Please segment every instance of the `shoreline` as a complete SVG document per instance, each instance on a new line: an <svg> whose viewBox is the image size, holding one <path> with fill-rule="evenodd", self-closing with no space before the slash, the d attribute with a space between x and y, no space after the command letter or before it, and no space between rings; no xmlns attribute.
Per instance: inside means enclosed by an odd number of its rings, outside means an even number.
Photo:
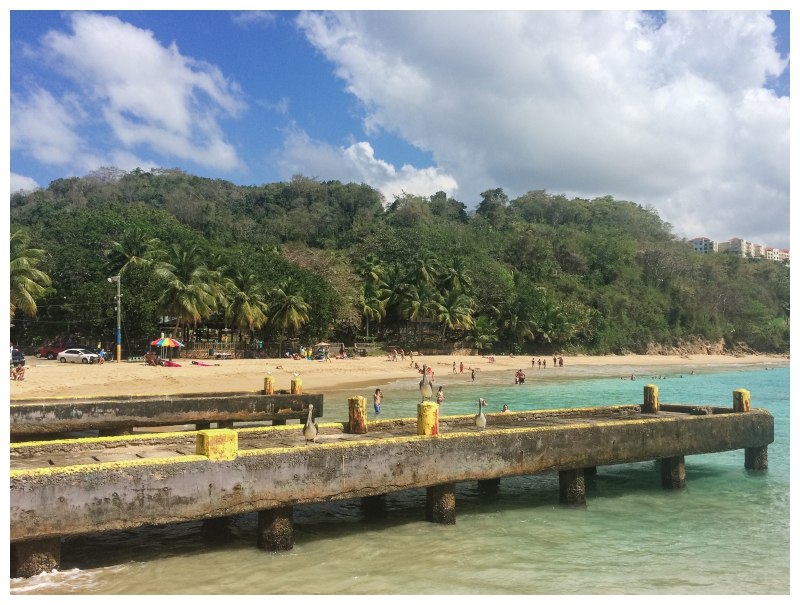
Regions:
<svg viewBox="0 0 800 605"><path fill-rule="evenodd" d="M10 399L31 397L148 394L167 394L263 390L264 377L270 374L274 377L276 390L287 389L296 372L306 391L328 393L363 389L370 386L383 387L400 380L409 380L419 376L419 372L409 365L409 360L393 362L383 357L367 357L348 360L314 361L282 359L238 360L219 361L216 367L193 366L190 359L178 359L179 368L150 367L140 363L124 362L120 364L109 362L103 365L62 364L34 358L28 360L25 381L10 381ZM482 374L524 369L530 379L578 378L593 375L607 375L606 370L616 368L612 375L622 377L630 368L664 368L751 365L789 366L789 355L698 355L621 355L564 357L564 367L552 368L552 357L546 358L548 365L545 369L531 368L531 356L497 356L492 363L486 357L438 355L415 357L414 362L431 366L442 382L447 376L471 381L470 368L476 367L476 384ZM464 373L452 374L452 362L464 363Z"/></svg>

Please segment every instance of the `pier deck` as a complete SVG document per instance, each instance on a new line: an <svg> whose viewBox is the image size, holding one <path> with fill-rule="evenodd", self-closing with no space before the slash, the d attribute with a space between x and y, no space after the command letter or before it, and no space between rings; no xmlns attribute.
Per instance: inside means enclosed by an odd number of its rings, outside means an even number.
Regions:
<svg viewBox="0 0 800 605"><path fill-rule="evenodd" d="M723 407L664 405L655 413L643 413L639 405L489 414L486 430L476 429L472 415L440 417L437 435L418 435L418 418L369 422L367 434L350 434L349 423L320 423L317 444L306 444L299 425L11 444L10 538L19 554L57 547L59 536L213 518L259 511L259 547L272 549L291 548L291 510L296 505L357 497L367 498L413 488L428 487L428 520L455 523L455 481L498 481L502 477L559 471L562 503L585 504L583 470L605 465L662 459L662 484L668 487L685 486L684 456L744 448L747 468L766 468L766 448L773 440L773 418L767 411L748 408L747 412ZM199 446L214 440L224 443L223 454L213 454Z"/></svg>

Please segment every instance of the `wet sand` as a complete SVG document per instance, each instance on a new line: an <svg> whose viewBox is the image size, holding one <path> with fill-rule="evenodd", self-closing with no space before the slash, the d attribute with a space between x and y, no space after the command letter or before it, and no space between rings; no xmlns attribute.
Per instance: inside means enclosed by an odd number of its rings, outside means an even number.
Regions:
<svg viewBox="0 0 800 605"><path fill-rule="evenodd" d="M263 389L264 377L270 373L275 379L275 390L288 389L295 372L302 381L306 392L330 392L384 385L400 380L413 378L420 374L410 364L410 360L387 361L386 357L367 357L347 360L314 361L279 359L207 361L220 365L209 367L191 365L191 360L177 359L182 367L149 367L140 362L106 363L102 365L63 364L42 359L28 358L25 381L10 381L10 398L25 397L189 393L256 390ZM639 367L650 373L663 366L664 371L714 365L768 364L789 365L789 356L749 355L743 356L717 355L663 356L659 355L564 356L564 368L552 368L552 357L535 357L547 361L547 369L531 368L531 356L497 356L495 363L478 356L426 356L413 358L421 366L425 362L440 376L452 375L452 363L464 363L464 377L468 377L473 367L477 369L476 378L491 372L512 372L521 368L531 377L531 371L538 377L558 377L559 373L570 368L580 368L610 376L624 376Z"/></svg>

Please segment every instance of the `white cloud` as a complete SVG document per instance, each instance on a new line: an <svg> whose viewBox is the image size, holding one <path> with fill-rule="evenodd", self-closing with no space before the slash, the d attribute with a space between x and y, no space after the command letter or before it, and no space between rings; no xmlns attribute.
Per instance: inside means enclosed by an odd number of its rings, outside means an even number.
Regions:
<svg viewBox="0 0 800 605"><path fill-rule="evenodd" d="M702 234L719 239L741 236L770 245L789 245L789 99L762 88L768 77L779 75L787 66L774 49L774 24L765 11L667 12L664 24L657 30L648 16L633 11L423 12L301 13L298 24L310 42L334 63L337 75L364 105L366 132L392 131L419 148L432 151L440 171L458 180L461 201L474 206L481 190L502 186L512 197L539 188L585 197L608 194L657 207L683 236Z"/></svg>
<svg viewBox="0 0 800 605"><path fill-rule="evenodd" d="M36 181L33 178L11 172L10 175L10 193L14 193L21 190L26 191L32 191L40 187Z"/></svg>
<svg viewBox="0 0 800 605"><path fill-rule="evenodd" d="M42 163L51 164L68 164L84 145L73 129L76 123L75 114L69 111L47 91L43 89L37 89L26 99L22 99L17 95L11 94L11 111L10 136L12 149L20 149L29 154Z"/></svg>
<svg viewBox="0 0 800 605"><path fill-rule="evenodd" d="M98 110L118 140L128 150L139 145L148 145L154 152L192 161L205 166L226 170L238 168L241 164L234 147L225 140L219 121L223 116L237 116L245 107L238 86L227 80L217 67L181 55L175 43L166 48L155 39L151 31L140 29L117 18L88 13L75 13L70 17L73 34L51 31L43 37L43 46L59 67L82 88L85 107ZM59 155L42 144L40 150L32 151L37 159L63 164L66 151ZM59 133L75 147L79 145L73 131L71 140L65 133L75 127L75 120L67 116L56 123L65 127ZM38 107L39 111L31 112L31 119L46 119L44 108Z"/></svg>
<svg viewBox="0 0 800 605"><path fill-rule="evenodd" d="M452 196L458 188L455 178L434 167L419 169L409 165L404 165L398 170L392 165L375 157L373 147L367 142L356 142L346 148L333 146L310 138L305 132L296 129L289 132L277 157L277 161L283 178L287 178L294 174L301 174L326 180L338 179L344 182L361 182L369 184L379 190L389 202L403 191L427 196L441 190Z"/></svg>
<svg viewBox="0 0 800 605"><path fill-rule="evenodd" d="M245 27L252 25L259 25L262 27L266 27L272 24L276 21L276 15L270 11L258 10L253 10L251 11L242 11L231 16L232 21L238 25Z"/></svg>

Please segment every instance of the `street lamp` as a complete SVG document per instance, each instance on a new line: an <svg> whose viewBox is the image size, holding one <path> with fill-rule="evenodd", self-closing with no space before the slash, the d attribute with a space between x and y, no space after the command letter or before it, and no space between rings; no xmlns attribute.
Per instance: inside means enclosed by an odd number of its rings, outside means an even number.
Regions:
<svg viewBox="0 0 800 605"><path fill-rule="evenodd" d="M121 302L120 281L120 277L118 274L117 276L109 277L107 282L117 282L117 288L116 303L117 309L117 335L116 358L117 363L121 363Z"/></svg>

